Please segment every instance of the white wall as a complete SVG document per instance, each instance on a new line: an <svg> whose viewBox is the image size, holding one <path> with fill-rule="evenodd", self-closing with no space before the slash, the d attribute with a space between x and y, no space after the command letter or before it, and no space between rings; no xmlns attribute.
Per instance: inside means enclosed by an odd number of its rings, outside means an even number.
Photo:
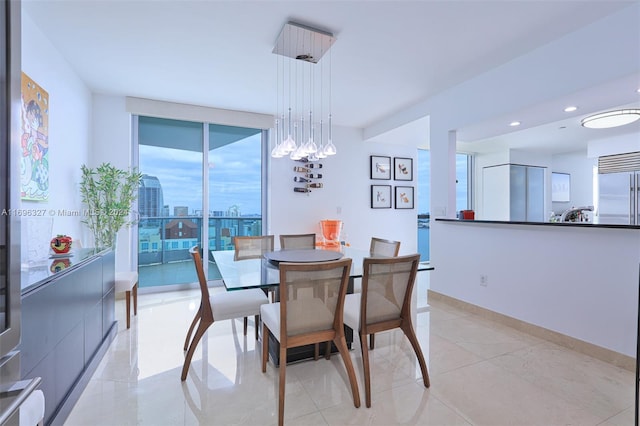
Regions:
<svg viewBox="0 0 640 426"><path fill-rule="evenodd" d="M413 186L417 197L417 181L416 174L417 148L364 142L360 129L337 127L333 129L333 139L338 151L337 155L321 160L324 188L313 190L310 194L294 193L293 166L301 164L286 158L272 159L271 166L269 188L271 195L270 220L268 226L269 233L275 234L316 232L320 236L319 220L334 219L342 220L347 241L354 247L368 249L372 236L401 241L401 253L407 254L417 251L417 209L370 209L371 184ZM370 180L370 155L397 157L408 157L414 160L414 181ZM417 206L417 198L413 204Z"/></svg>
<svg viewBox="0 0 640 426"><path fill-rule="evenodd" d="M630 356L635 357L638 296L638 267L640 260L640 229L612 229L566 225L509 225L432 221L431 228L432 247L431 262L435 267L431 279L431 289L457 299ZM480 275L487 275L487 287L480 286Z"/></svg>
<svg viewBox="0 0 640 426"><path fill-rule="evenodd" d="M49 93L49 130L48 135L49 147L49 200L45 202L21 201L22 209L46 209L48 217L53 218L52 235L41 235L47 243L54 234L69 234L75 239L84 239L87 230L79 221L83 218L58 214L58 210L81 211L82 207L79 186L81 175L80 166L88 161L88 154L91 141L91 93L63 57L33 22L23 9L22 14L22 70ZM26 248L26 221L22 220L23 253Z"/></svg>
<svg viewBox="0 0 640 426"><path fill-rule="evenodd" d="M588 156L595 158L603 156L640 151L640 133L639 132L603 139L597 139L588 142Z"/></svg>
<svg viewBox="0 0 640 426"><path fill-rule="evenodd" d="M125 98L121 96L112 96L93 94L93 128L91 154L88 162L92 167L96 167L103 163L107 162L120 169L129 169L132 165L131 128L131 117L125 107ZM132 269L132 241L136 241L133 228L124 228L118 231L115 266L117 271L127 271Z"/></svg>

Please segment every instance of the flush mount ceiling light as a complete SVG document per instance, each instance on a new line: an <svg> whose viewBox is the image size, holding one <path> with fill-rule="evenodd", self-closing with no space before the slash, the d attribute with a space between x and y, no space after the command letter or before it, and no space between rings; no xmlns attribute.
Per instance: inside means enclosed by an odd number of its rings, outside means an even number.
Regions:
<svg viewBox="0 0 640 426"><path fill-rule="evenodd" d="M575 106L569 106L564 109L565 112L573 112L577 110L578 108Z"/></svg>
<svg viewBox="0 0 640 426"><path fill-rule="evenodd" d="M295 160L306 158L310 162L336 154L336 148L332 141L331 88L331 54L323 58L335 41L333 34L289 21L283 28L271 53L277 54L277 89L275 129L275 143L270 155L275 158L288 157Z"/></svg>
<svg viewBox="0 0 640 426"><path fill-rule="evenodd" d="M512 121L509 125L509 126L514 127L518 126L522 123L519 121Z"/></svg>
<svg viewBox="0 0 640 426"><path fill-rule="evenodd" d="M597 114L584 118L581 122L583 127L596 129L611 128L628 124L640 119L640 109L621 109Z"/></svg>

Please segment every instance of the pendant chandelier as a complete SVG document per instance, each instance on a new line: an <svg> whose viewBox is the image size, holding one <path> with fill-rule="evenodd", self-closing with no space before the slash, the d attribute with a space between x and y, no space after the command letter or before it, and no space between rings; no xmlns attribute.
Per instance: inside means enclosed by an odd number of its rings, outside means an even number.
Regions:
<svg viewBox="0 0 640 426"><path fill-rule="evenodd" d="M289 21L283 28L272 51L277 55L277 85L275 131L275 142L270 155L275 158L287 157L296 160L304 159L311 162L336 154L336 148L332 140L331 87L331 53L323 59L335 40L333 34Z"/></svg>

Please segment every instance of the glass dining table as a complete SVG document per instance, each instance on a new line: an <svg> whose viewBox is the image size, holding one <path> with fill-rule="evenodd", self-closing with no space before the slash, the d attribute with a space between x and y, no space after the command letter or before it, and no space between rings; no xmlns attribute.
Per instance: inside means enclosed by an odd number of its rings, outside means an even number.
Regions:
<svg viewBox="0 0 640 426"><path fill-rule="evenodd" d="M279 286L279 270L276 262L268 260L266 257L253 259L234 260L234 251L224 250L226 251L212 251L211 253L220 273L227 291L255 288L271 289ZM341 252L334 252L343 255L338 257L352 258L352 263L350 274L350 288L354 278L361 278L363 274L363 261L365 257L371 257L370 251L343 246ZM418 272L435 269L427 262L420 262ZM307 251L312 252L325 251L323 250L283 250L272 253L298 253ZM305 258L301 255L297 261L311 261L312 257ZM334 253L331 249L325 252ZM289 261L296 261L294 258Z"/></svg>
<svg viewBox="0 0 640 426"><path fill-rule="evenodd" d="M369 251L350 247L342 246L339 252L331 250L280 250L267 253L261 258L234 260L235 254L233 250L211 251L213 257L227 291L235 291L245 289L260 288L266 291L275 289L277 298L280 277L277 261L267 259L287 259L291 261L318 261L318 258L326 260L332 260L336 258L351 258L352 262L347 293L353 293L354 287L354 279L363 277L363 259L371 256ZM287 354L287 362L297 361L314 357L315 349L311 344L309 347L291 348ZM271 358L275 365L279 365L279 344L271 335L269 345ZM349 349L353 340L353 334L351 328L345 327L345 335ZM427 271L435 269L428 262L421 262L417 271Z"/></svg>

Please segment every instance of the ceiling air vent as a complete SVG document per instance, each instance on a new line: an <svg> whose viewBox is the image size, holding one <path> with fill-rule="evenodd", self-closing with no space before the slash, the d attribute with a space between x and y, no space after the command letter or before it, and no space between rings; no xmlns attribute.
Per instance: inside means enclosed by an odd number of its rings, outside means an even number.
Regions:
<svg viewBox="0 0 640 426"><path fill-rule="evenodd" d="M599 157L598 162L598 173L601 174L623 172L640 171L640 152L633 152L631 153L619 154Z"/></svg>

